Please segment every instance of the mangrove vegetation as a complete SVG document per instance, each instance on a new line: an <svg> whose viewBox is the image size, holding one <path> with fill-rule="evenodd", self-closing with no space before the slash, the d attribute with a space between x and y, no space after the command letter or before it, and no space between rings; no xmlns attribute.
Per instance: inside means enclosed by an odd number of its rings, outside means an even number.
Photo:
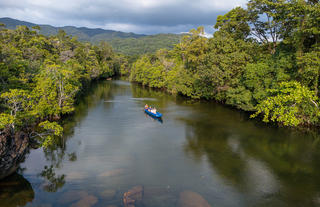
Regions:
<svg viewBox="0 0 320 207"><path fill-rule="evenodd" d="M166 89L170 93L179 94L198 99L202 98L215 100L249 112L255 117L260 117L265 122L275 122L281 125L290 126L308 126L320 124L319 98L320 54L320 5L318 1L310 0L249 0L246 8L236 7L224 15L218 16L214 27L216 31L212 38L205 38L203 27L191 30L189 35L184 36L180 43L175 45L173 50L159 50L154 54L141 56L133 65L130 72L130 80L135 81L147 86Z"/></svg>
<svg viewBox="0 0 320 207"><path fill-rule="evenodd" d="M320 84L320 45L319 41L320 29L320 3L314 0L249 0L246 8L236 7L224 15L219 15L214 26L216 31L211 38L205 37L203 27L191 30L186 36L175 36L173 42L181 40L170 49L161 49L154 53L148 53L156 48L149 49L145 47L136 53L144 55L130 57L115 53L109 43L101 42L95 45L86 42L82 42L60 30L56 35L48 36L41 35L39 26L19 26L15 29L8 29L1 23L0 32L0 133L13 135L18 131L26 131L29 137L38 139L44 146L49 145L52 136L62 135L62 128L58 123L60 118L73 112L76 98L90 81L117 75L129 76L129 80L154 88L161 88L173 94L180 94L191 98L214 100L250 112L252 118L259 117L265 122L273 122L286 126L320 126L319 94Z"/></svg>
<svg viewBox="0 0 320 207"><path fill-rule="evenodd" d="M25 26L20 26L13 30L7 29L1 24L0 33L0 89L1 97L0 108L1 112L0 117L0 129L2 133L9 137L20 131L26 132L30 138L36 138L43 146L48 146L52 140L52 136L61 136L63 128L57 123L61 117L65 115L73 112L76 98L90 81L97 79L106 78L118 74L122 67L127 67L126 57L114 53L111 47L107 43L103 42L96 46L90 44L77 41L76 37L69 36L61 29L57 35L48 37L39 34L39 27L36 26L31 29Z"/></svg>

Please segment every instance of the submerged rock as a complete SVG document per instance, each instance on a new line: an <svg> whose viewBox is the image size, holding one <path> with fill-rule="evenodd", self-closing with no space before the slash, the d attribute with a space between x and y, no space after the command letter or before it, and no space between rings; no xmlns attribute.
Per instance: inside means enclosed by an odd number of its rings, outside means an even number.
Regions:
<svg viewBox="0 0 320 207"><path fill-rule="evenodd" d="M161 206L165 207L170 206L176 206L177 201L177 197L172 192L171 193L169 188L159 187L147 187L141 186L140 185L132 188L123 194L123 206L126 207L130 207L151 206Z"/></svg>
<svg viewBox="0 0 320 207"><path fill-rule="evenodd" d="M3 178L8 176L16 171L22 161L24 161L25 156L28 151L28 147L29 139L26 133L22 132L17 132L14 136L9 133L11 132L4 131L0 132L0 179L4 179Z"/></svg>
<svg viewBox="0 0 320 207"><path fill-rule="evenodd" d="M91 195L88 195L86 196L77 202L71 205L71 207L90 207L97 203L98 201L98 199L96 197Z"/></svg>
<svg viewBox="0 0 320 207"><path fill-rule="evenodd" d="M116 194L116 190L108 189L109 190L105 190L99 193L102 198L108 200L110 200L114 198Z"/></svg>
<svg viewBox="0 0 320 207"><path fill-rule="evenodd" d="M124 193L123 198L123 203L125 207L133 207L135 206L142 201L144 192L144 190L143 186L135 186L128 191Z"/></svg>
<svg viewBox="0 0 320 207"><path fill-rule="evenodd" d="M104 177L108 177L122 175L125 173L125 170L121 168L119 169L109 170L100 174L99 176Z"/></svg>
<svg viewBox="0 0 320 207"><path fill-rule="evenodd" d="M172 192L170 188L166 187L144 187L143 199L142 204L143 202L143 206L157 206L161 207L176 206L177 200L178 199L176 195Z"/></svg>
<svg viewBox="0 0 320 207"><path fill-rule="evenodd" d="M84 197L88 196L88 193L84 191L69 191L65 193L60 197L58 201L60 204L64 204L73 202L79 200Z"/></svg>
<svg viewBox="0 0 320 207"><path fill-rule="evenodd" d="M209 203L200 195L197 193L190 191L184 191L180 193L179 201L178 203L178 207L210 207Z"/></svg>

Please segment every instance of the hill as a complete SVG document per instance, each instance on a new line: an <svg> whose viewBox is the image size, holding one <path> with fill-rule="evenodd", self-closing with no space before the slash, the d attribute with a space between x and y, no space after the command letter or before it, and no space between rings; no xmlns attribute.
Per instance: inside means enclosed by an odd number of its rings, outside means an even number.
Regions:
<svg viewBox="0 0 320 207"><path fill-rule="evenodd" d="M79 41L88 42L95 44L101 41L105 41L109 42L116 52L122 53L128 55L138 55L146 53L152 53L158 50L158 49L165 48L169 49L173 48L173 45L178 43L182 35L172 34L166 34L148 35L131 33L121 32L122 31L107 30L99 28L92 28L69 26L60 27L56 27L49 25L40 25L28 22L5 17L6 18L0 18L0 22L5 24L7 29L14 29L21 24L30 28L37 25L41 27L40 33L47 36L56 35L60 29L64 30L68 35L76 36Z"/></svg>

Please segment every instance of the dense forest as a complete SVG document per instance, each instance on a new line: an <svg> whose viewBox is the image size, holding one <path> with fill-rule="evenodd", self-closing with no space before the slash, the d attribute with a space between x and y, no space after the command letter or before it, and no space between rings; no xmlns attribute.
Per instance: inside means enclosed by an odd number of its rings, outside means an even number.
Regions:
<svg viewBox="0 0 320 207"><path fill-rule="evenodd" d="M50 144L52 137L62 135L62 128L58 122L61 117L73 112L76 98L91 80L109 77L115 75L127 75L131 80L150 87L164 89L173 94L179 94L197 99L215 100L250 112L252 117L259 117L265 122L273 122L286 126L320 126L319 94L320 85L320 47L319 43L320 27L320 4L315 0L272 1L268 0L250 0L246 8L236 7L224 15L218 17L215 26L216 31L212 38L205 38L203 27L191 30L189 35L184 36L170 49L161 49L156 52L129 58L124 55L115 53L109 43L101 42L96 45L80 42L75 38L60 29L57 35L49 36L40 35L40 26L31 27L20 26L13 30L7 28L2 24L0 28L0 133L11 136L22 130L32 138L36 138L45 146ZM142 41L147 49L143 52L151 52L156 49ZM172 42L177 41L176 36L170 36ZM130 43L135 44L135 39L127 39ZM125 50L131 51L132 47Z"/></svg>
<svg viewBox="0 0 320 207"><path fill-rule="evenodd" d="M181 39L183 35L171 34L158 34L156 35L150 35L142 37L136 38L114 38L106 41L114 48L114 50L117 52L127 55L132 56L136 56L148 53L155 53L157 50L165 48L166 49L173 49L174 45L178 43Z"/></svg>
<svg viewBox="0 0 320 207"><path fill-rule="evenodd" d="M320 74L320 3L316 0L283 0L279 1L263 0L249 0L246 8L236 7L224 15L218 16L215 26L216 31L211 39L204 37L204 31L202 27L190 31L191 35L185 37L171 50L158 50L155 54L141 56L133 65L130 72L130 79L151 87L165 89L169 92L179 94L198 99L212 99L252 113L251 117L260 117L265 122L275 122L281 125L290 126L315 126L320 125L319 96L320 82L319 78Z"/></svg>
<svg viewBox="0 0 320 207"><path fill-rule="evenodd" d="M122 32L111 30L106 30L98 28L95 29L83 27L66 26L62 27L56 27L49 25L39 25L32 23L9 18L0 18L0 22L4 23L7 29L14 29L18 26L26 26L30 29L35 26L39 26L40 30L39 33L46 36L57 35L60 29L61 30L65 31L67 35L70 35L77 38L80 42L89 42L93 44L98 45L102 41L106 41L111 45L115 52L121 53L126 55L135 56L147 53L155 53L159 49L165 48L168 49L172 49L174 44L178 44L182 36L183 35L173 34L165 34L147 35L131 33Z"/></svg>
<svg viewBox="0 0 320 207"><path fill-rule="evenodd" d="M111 46L102 41L98 46L94 46L88 43L81 43L61 30L56 36L47 37L39 34L39 27L35 26L32 30L25 26L19 26L16 30L5 29L3 23L0 28L0 96L1 100L0 105L0 133L9 137L21 131L28 133L29 138L35 138L45 146L50 144L53 136L58 136L62 134L62 127L58 124L58 120L65 115L73 112L76 97L80 94L83 89L91 80L109 77L120 73L121 68L128 66L127 60L124 56L113 53Z"/></svg>

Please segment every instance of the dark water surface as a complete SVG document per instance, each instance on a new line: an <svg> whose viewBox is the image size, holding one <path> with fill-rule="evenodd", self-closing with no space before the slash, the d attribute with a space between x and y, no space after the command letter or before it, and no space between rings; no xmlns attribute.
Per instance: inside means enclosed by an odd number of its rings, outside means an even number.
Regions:
<svg viewBox="0 0 320 207"><path fill-rule="evenodd" d="M75 115L65 120L65 135L62 139L56 140L54 146L49 149L31 150L18 173L0 183L0 207L33 206L55 207L60 206L79 206L90 207L123 206L122 195L134 186L143 186L144 190L143 201L138 204L145 207L170 206L178 206L182 199L180 195L184 191L191 191L202 197L212 206L320 206L320 150L319 135L272 127L248 119L247 115L212 102L198 102L171 96L162 92L146 89L121 80L102 82L93 86L89 93L77 107ZM162 123L144 114L142 109L145 103L154 106L164 115Z"/></svg>

